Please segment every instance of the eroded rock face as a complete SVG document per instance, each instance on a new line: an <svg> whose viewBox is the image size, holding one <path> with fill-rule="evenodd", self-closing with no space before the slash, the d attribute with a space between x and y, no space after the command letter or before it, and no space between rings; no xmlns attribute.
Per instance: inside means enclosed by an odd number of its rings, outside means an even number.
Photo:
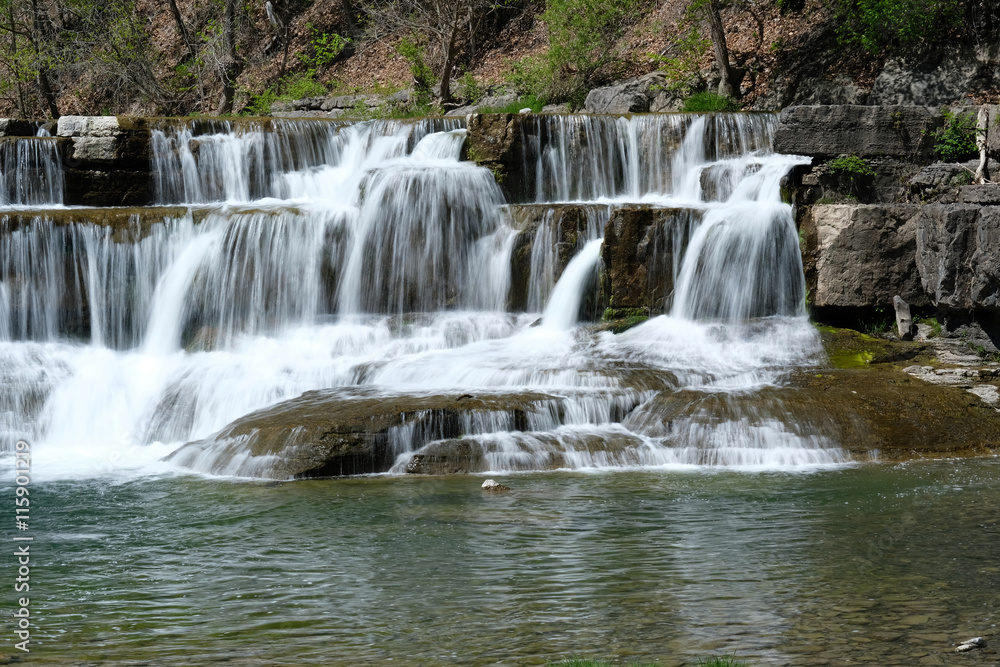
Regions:
<svg viewBox="0 0 1000 667"><path fill-rule="evenodd" d="M525 123L530 121L531 115L511 114L473 114L468 117L466 144L469 159L491 170L510 202L526 202L534 200L535 166L534 160L526 160L524 135Z"/></svg>
<svg viewBox="0 0 1000 667"><path fill-rule="evenodd" d="M1000 69L996 64L1000 56L1000 50L994 44L981 47L960 47L946 50L936 54L925 62L915 63L897 58L888 60L875 80L871 95L871 104L883 104L937 106L963 102L968 91L996 89L1000 86Z"/></svg>
<svg viewBox="0 0 1000 667"><path fill-rule="evenodd" d="M916 161L929 161L933 159L933 131L943 124L943 117L938 109L914 106L794 106L782 110L774 141L774 152L813 156L822 159L852 154L864 157L890 157Z"/></svg>
<svg viewBox="0 0 1000 667"><path fill-rule="evenodd" d="M614 310L639 309L649 313L662 313L668 311L672 303L675 276L679 270L683 251L701 213L691 209L659 209L641 206L625 206L614 211L605 227L605 238L602 255L605 274L603 290L607 304Z"/></svg>
<svg viewBox="0 0 1000 667"><path fill-rule="evenodd" d="M921 209L918 221L918 251L916 259L924 288L936 306L954 309L982 309L995 310L1000 308L1000 207L963 204L925 206Z"/></svg>
<svg viewBox="0 0 1000 667"><path fill-rule="evenodd" d="M358 389L332 389L308 392L299 397L242 417L211 437L184 445L166 458L179 464L208 472L280 479L388 472L399 454L416 450L429 442L455 438L484 428L498 430L526 430L528 412L556 399L544 394L383 395Z"/></svg>
<svg viewBox="0 0 1000 667"><path fill-rule="evenodd" d="M927 305L929 300L922 286L916 263L917 247L917 207L912 205L815 205L806 216L802 225L806 242L804 267L811 300L815 306L862 307L877 305L890 306L896 294L913 305Z"/></svg>

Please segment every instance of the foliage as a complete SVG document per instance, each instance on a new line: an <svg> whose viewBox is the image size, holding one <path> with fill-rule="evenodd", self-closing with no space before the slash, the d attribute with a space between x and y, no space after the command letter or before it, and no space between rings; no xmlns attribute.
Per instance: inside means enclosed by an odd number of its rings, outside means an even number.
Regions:
<svg viewBox="0 0 1000 667"><path fill-rule="evenodd" d="M300 56L299 60L308 67L314 69L332 64L340 55L352 40L335 33L327 33L317 29L310 23L307 26L310 32L310 47L311 53L305 53Z"/></svg>
<svg viewBox="0 0 1000 667"><path fill-rule="evenodd" d="M692 95L685 100L683 106L683 111L688 112L723 112L738 111L741 107L735 100L712 92L700 92Z"/></svg>
<svg viewBox="0 0 1000 667"><path fill-rule="evenodd" d="M975 114L971 113L963 114L955 114L946 109L943 112L945 122L944 126L935 132L936 141L935 150L944 162L959 162L976 156L979 152L976 143L976 129L977 123Z"/></svg>
<svg viewBox="0 0 1000 667"><path fill-rule="evenodd" d="M505 105L494 107L485 106L478 109L478 113L518 113L525 108L529 108L535 113L539 113L544 105L544 100L539 98L535 95L528 95Z"/></svg>
<svg viewBox="0 0 1000 667"><path fill-rule="evenodd" d="M685 29L681 30L679 37L673 41L672 50L676 55L672 57L656 54L650 56L658 65L659 69L665 73L668 81L666 87L670 90L689 95L693 93L701 82L699 72L701 59L710 45L710 40L702 37L694 21L688 21Z"/></svg>
<svg viewBox="0 0 1000 667"><path fill-rule="evenodd" d="M483 96L483 91L474 77L471 72L467 71L459 78L459 82L462 87L463 96L466 101L472 104L477 103Z"/></svg>
<svg viewBox="0 0 1000 667"><path fill-rule="evenodd" d="M324 95L328 92L326 86L315 79L315 70L308 70L304 72L287 75L285 79L277 84L269 87L259 94L252 97L245 109L244 114L258 116L270 115L272 103L278 101L289 101Z"/></svg>
<svg viewBox="0 0 1000 667"><path fill-rule="evenodd" d="M424 47L412 36L401 39L395 49L409 64L414 83L416 97L423 103L429 101L434 79L433 71L426 63Z"/></svg>
<svg viewBox="0 0 1000 667"><path fill-rule="evenodd" d="M959 0L834 0L834 9L839 26L837 30L838 39L843 46L856 47L875 55L894 49L904 49L943 40L947 34L947 28L961 26L962 10Z"/></svg>
<svg viewBox="0 0 1000 667"><path fill-rule="evenodd" d="M551 81L552 75L548 61L545 57L535 56L527 56L517 61L507 63L509 68L506 78L522 94L544 97Z"/></svg>
<svg viewBox="0 0 1000 667"><path fill-rule="evenodd" d="M546 9L542 17L548 31L549 49L546 56L549 81L546 92L559 99L570 99L592 85L599 71L620 61L620 54L616 49L621 37L630 26L642 17L642 12L650 3L646 0L618 0L614 2L603 0L547 0Z"/></svg>
<svg viewBox="0 0 1000 667"><path fill-rule="evenodd" d="M845 176L851 179L873 178L877 176L876 172L867 161L856 155L849 155L845 156L841 156L830 161L828 165L830 172L834 175L841 176Z"/></svg>
<svg viewBox="0 0 1000 667"><path fill-rule="evenodd" d="M938 337L942 336L943 332L943 325L934 317L929 318L915 317L913 318L914 324L924 324L931 327L931 331L928 335L929 338Z"/></svg>

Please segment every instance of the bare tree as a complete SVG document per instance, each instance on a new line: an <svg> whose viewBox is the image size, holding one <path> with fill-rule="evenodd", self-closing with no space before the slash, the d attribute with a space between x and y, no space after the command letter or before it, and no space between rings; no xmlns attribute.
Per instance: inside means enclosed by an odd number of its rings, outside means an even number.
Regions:
<svg viewBox="0 0 1000 667"><path fill-rule="evenodd" d="M436 66L432 68L439 72L440 100L448 103L451 99L451 76L459 55L463 50L471 49L475 35L488 15L506 4L503 0L368 0L360 4L369 18L369 26L375 33L404 31L428 38L437 48L433 55Z"/></svg>

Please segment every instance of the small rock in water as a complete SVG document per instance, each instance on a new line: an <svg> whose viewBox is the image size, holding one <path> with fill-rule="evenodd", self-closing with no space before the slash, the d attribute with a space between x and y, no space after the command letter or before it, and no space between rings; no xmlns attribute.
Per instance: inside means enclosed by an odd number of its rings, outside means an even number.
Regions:
<svg viewBox="0 0 1000 667"><path fill-rule="evenodd" d="M519 114L530 114L532 113L532 109L530 108L524 108L519 111Z"/></svg>
<svg viewBox="0 0 1000 667"><path fill-rule="evenodd" d="M510 487L504 485L499 483L492 479L488 479L483 482L482 489L486 491L500 492L509 491Z"/></svg>
<svg viewBox="0 0 1000 667"><path fill-rule="evenodd" d="M956 648L956 652L966 652L978 648L985 648L986 642L983 637L976 637L965 641Z"/></svg>

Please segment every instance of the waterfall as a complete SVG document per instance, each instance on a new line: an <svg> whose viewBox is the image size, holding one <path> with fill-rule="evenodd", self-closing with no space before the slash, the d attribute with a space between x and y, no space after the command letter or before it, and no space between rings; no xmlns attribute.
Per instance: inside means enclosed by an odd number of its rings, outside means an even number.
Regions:
<svg viewBox="0 0 1000 667"><path fill-rule="evenodd" d="M525 172L533 180L531 206L508 203L492 172L462 158L466 132L462 118L352 123L302 119L157 121L150 138L156 206L127 209L61 208L62 173L53 139L0 140L0 376L9 390L0 401L0 448L27 436L41 476L66 477L184 470L269 477L281 467L275 458L253 457L246 440L228 437L230 424L313 390L329 390L336 399L537 394L523 413L461 411L450 424L480 470L691 465L797 467L844 461L831 438L786 424L779 405L765 416L705 409L680 413L669 430L658 423L663 397L697 392L744 395L777 384L789 370L816 362L819 345L802 312L803 278L791 208L780 201L780 178L800 159L768 152L776 118L766 114L652 114L620 118L574 114L524 118ZM578 320L582 303L597 300L606 226L624 206L668 211L662 229L636 241L648 267L669 259L673 309L617 336ZM403 473L415 458L457 446L438 429L409 424L388 433L395 472ZM515 289L526 312L507 311Z"/></svg>
<svg viewBox="0 0 1000 667"><path fill-rule="evenodd" d="M0 137L0 206L21 206L58 205L63 203L65 182L57 139L41 135L34 137Z"/></svg>

